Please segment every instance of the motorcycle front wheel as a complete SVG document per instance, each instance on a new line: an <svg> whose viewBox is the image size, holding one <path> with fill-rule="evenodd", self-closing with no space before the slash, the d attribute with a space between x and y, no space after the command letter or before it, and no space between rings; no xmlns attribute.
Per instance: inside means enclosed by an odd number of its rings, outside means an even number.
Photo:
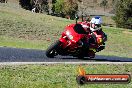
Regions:
<svg viewBox="0 0 132 88"><path fill-rule="evenodd" d="M61 43L58 39L56 42L49 46L47 50L46 51L46 56L50 58L54 58L54 56L58 53L56 51L58 47Z"/></svg>

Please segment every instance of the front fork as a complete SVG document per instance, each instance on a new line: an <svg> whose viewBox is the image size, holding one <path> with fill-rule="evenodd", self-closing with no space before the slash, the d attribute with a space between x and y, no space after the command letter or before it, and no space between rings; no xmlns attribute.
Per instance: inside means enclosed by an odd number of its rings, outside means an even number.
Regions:
<svg viewBox="0 0 132 88"><path fill-rule="evenodd" d="M67 40L69 39L65 36L64 36L59 39L62 43L62 45L61 45L63 49L64 49L71 44L71 42Z"/></svg>

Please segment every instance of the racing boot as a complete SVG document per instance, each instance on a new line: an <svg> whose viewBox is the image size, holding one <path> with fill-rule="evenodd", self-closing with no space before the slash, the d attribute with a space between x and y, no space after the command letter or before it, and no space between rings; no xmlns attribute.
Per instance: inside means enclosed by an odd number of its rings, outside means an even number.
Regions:
<svg viewBox="0 0 132 88"><path fill-rule="evenodd" d="M88 54L90 58L94 58L95 56L96 50L92 48L90 50L89 48Z"/></svg>

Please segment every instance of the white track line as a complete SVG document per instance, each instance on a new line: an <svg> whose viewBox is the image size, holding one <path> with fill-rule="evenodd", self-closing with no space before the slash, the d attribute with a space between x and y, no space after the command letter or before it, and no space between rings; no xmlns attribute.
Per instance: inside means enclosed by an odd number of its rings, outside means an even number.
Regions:
<svg viewBox="0 0 132 88"><path fill-rule="evenodd" d="M0 62L0 65L23 65L36 64L132 64L132 62Z"/></svg>

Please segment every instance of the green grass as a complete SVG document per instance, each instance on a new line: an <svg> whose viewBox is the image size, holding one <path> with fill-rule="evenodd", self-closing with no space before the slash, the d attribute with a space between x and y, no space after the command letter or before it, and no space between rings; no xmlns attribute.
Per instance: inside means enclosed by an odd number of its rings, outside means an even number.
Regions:
<svg viewBox="0 0 132 88"><path fill-rule="evenodd" d="M29 42L29 40L23 39L16 39L18 38L14 39L16 38L11 38L0 36L0 41L1 39L0 44L0 46L5 47L7 47L8 45L8 47L21 48L36 49L42 49L43 50L48 47L48 43L46 43L51 41L49 41L45 42L47 41L41 41L33 40ZM36 42L37 42L37 43L36 44Z"/></svg>
<svg viewBox="0 0 132 88"><path fill-rule="evenodd" d="M21 48L25 48L42 49L46 49L47 47L61 36L61 32L63 31L65 26L69 24L76 22L74 21L65 19L57 17L55 17L43 14L33 13L30 12L22 9L18 6L12 5L11 6L9 2L6 6L6 4L0 4L0 46L14 47ZM132 56L131 52L132 50L132 40L131 42L132 36L132 31L125 29L114 28L110 28L104 27L103 30L107 33L108 37L108 40L106 44L106 49L96 54L103 55L108 55L113 56L126 57L131 58ZM108 24L108 22L105 17L103 17L107 22ZM110 23L112 22L110 19Z"/></svg>
<svg viewBox="0 0 132 88"><path fill-rule="evenodd" d="M78 65L58 64L54 64L52 65L31 65L9 66L0 66L0 88L129 88L132 86L132 82L131 82L128 84L91 84L81 85L83 86L78 85L76 81L76 77L78 74ZM91 64L86 64L81 66L86 70L87 75L88 74L131 74L132 70L132 65L130 64L111 65L107 64L95 64L97 65Z"/></svg>
<svg viewBox="0 0 132 88"><path fill-rule="evenodd" d="M98 54L103 55L110 55L119 56L128 57L132 58L132 53L131 55L132 47L132 39L131 41L132 37L132 33L131 31L126 29L127 30L116 28L104 28L104 31L107 33L108 37L108 41L106 43L106 49L98 53Z"/></svg>

